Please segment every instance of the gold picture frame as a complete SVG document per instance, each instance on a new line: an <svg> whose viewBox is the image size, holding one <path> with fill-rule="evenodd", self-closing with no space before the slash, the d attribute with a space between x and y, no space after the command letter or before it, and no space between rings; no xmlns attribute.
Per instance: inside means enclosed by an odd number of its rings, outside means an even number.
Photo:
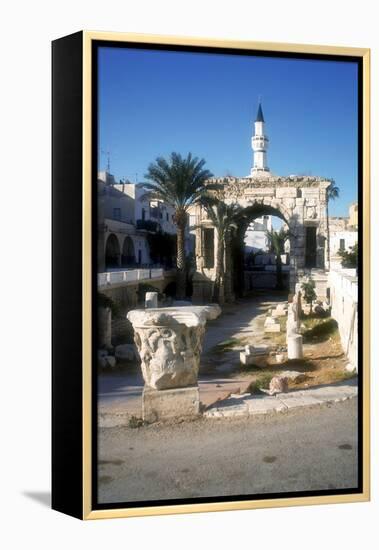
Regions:
<svg viewBox="0 0 379 550"><path fill-rule="evenodd" d="M81 220L81 241L82 269L80 274L81 284L81 332L82 346L78 363L81 367L79 386L82 397L80 404L81 412L80 432L82 452L75 466L82 474L80 490L82 499L71 508L67 501L69 496L60 497L64 483L61 478L62 461L59 457L67 443L59 440L59 435L55 435L55 445L53 471L53 508L84 519L96 519L249 509L368 501L370 497L370 364L369 356L370 338L370 112L370 49L360 48L247 41L229 41L216 39L89 31L84 31L76 34L76 56L82 56L77 61L79 67L77 71L82 73L82 101L81 124L82 130L81 171L82 189ZM92 60L94 42L121 42L168 46L205 47L216 50L220 47L224 49L261 51L279 53L326 55L360 58L362 62L362 143L363 150L362 165L362 240L363 244L362 261L363 277L360 283L363 287L363 314L361 318L363 325L363 363L360 370L362 378L362 466L363 470L362 489L360 493L259 499L167 505L98 509L92 507L93 453L92 429L93 425L92 364L92 322L93 282L92 265L93 237L92 202L93 162L92 158L94 121L92 101L93 72ZM53 60L57 71L61 71L62 64L68 63L64 52L66 38L54 42L55 53ZM59 419L66 404L60 404L53 388L53 429L59 433ZM56 357L53 375L60 380L61 365ZM53 186L60 186L57 176L60 164L53 173ZM56 139L56 152L63 143L57 132ZM53 102L53 125L55 111L59 108L58 101ZM63 78L57 73L55 91ZM66 390L62 386L55 391L61 392ZM57 212L56 223L61 223ZM56 288L63 284L57 281ZM54 94L54 76L53 72L53 98ZM74 479L79 480L79 472Z"/></svg>

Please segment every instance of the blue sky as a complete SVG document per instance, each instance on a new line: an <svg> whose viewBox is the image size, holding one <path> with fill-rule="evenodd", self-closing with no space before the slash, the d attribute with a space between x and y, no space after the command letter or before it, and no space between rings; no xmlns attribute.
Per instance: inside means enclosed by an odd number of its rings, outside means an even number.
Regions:
<svg viewBox="0 0 379 550"><path fill-rule="evenodd" d="M235 56L159 51L134 50L121 48L99 48L99 169L105 169L107 161L106 151L110 152L111 172L118 178L143 181L148 165L159 155L167 156L174 150L184 155L190 152L206 159L208 167L215 176L231 175L244 176L249 174L252 162L251 137L260 95L269 139L268 164L272 172L279 175L300 174L318 175L334 179L340 190L340 199L331 203L331 215L347 215L348 205L357 199L357 65L353 63L327 61Z"/></svg>

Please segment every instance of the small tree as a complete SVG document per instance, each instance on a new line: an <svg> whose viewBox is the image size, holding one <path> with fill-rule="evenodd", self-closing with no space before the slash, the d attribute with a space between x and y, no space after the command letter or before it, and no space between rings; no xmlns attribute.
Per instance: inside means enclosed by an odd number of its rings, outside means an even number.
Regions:
<svg viewBox="0 0 379 550"><path fill-rule="evenodd" d="M349 251L344 250L340 249L337 254L342 258L341 263L342 267L347 268L354 268L356 269L358 265L358 242L351 247L350 246Z"/></svg>
<svg viewBox="0 0 379 550"><path fill-rule="evenodd" d="M316 300L317 296L315 290L315 283L314 281L310 276L307 281L302 283L302 286L301 286L306 304L310 304L310 313L312 313L312 304L314 300Z"/></svg>
<svg viewBox="0 0 379 550"><path fill-rule="evenodd" d="M204 196L200 202L205 209L209 218L217 233L217 244L215 274L215 280L213 288L213 293L212 300L219 303L224 303L225 285L225 252L230 255L230 248L228 245L232 229L237 227L237 217L241 209L236 203L228 204L211 196Z"/></svg>

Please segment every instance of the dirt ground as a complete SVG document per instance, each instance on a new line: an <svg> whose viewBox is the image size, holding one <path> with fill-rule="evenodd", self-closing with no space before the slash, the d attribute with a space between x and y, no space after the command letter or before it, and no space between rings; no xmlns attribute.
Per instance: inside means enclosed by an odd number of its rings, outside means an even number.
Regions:
<svg viewBox="0 0 379 550"><path fill-rule="evenodd" d="M289 381L289 388L303 389L323 384L328 384L348 379L354 375L344 370L348 361L343 351L337 325L329 316L321 317L314 315L304 316L302 323L304 359L298 360L288 360L286 354L286 318L280 318L281 332L266 335L263 327L266 316L265 312L255 317L255 330L253 334L240 334L218 343L203 354L201 371L210 375L215 371L220 363L225 366L229 363L229 369L225 369L225 374L231 378L236 378L244 380L240 392L251 392L260 391L260 388L267 388L272 377L288 370L296 371L304 375ZM265 367L246 366L241 364L237 358L236 353L241 351L245 345L257 345L265 343L269 345L272 350ZM276 355L283 354L283 361L278 363ZM237 359L234 363L233 358Z"/></svg>

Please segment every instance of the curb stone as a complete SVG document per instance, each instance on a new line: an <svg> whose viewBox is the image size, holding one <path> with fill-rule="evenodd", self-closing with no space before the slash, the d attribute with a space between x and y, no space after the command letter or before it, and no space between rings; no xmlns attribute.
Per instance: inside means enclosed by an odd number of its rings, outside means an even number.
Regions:
<svg viewBox="0 0 379 550"><path fill-rule="evenodd" d="M341 402L358 396L358 389L356 383L346 383L337 385L321 386L305 390L299 390L286 393L282 393L275 396L260 395L247 397L244 395L239 396L234 396L219 402L205 410L203 414L204 418L210 418L221 417L228 418L232 417L251 416L284 412L292 409L310 407L324 404Z"/></svg>

